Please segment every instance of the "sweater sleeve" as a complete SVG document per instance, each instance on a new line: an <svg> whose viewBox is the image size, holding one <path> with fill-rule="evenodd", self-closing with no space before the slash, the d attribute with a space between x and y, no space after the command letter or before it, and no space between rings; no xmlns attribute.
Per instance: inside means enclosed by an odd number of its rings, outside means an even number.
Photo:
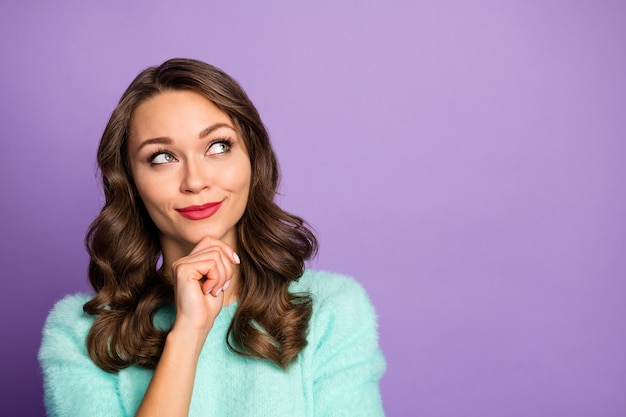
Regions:
<svg viewBox="0 0 626 417"><path fill-rule="evenodd" d="M42 344L39 351L39 361L43 372L46 409L49 417L81 416L102 417L126 417L118 392L117 374L110 374L97 367L90 358L86 349L86 338L93 321L93 317L83 312L82 307L89 297L85 295L73 295L65 298L57 303L49 315L44 326Z"/></svg>
<svg viewBox="0 0 626 417"><path fill-rule="evenodd" d="M315 416L344 416L377 417L384 415L379 388L379 381L385 369L385 361L379 347L375 312L363 288L353 280L339 275L332 275L332 279L317 280L316 285L325 286L314 299L313 337L311 341L315 343L313 357L313 389Z"/></svg>

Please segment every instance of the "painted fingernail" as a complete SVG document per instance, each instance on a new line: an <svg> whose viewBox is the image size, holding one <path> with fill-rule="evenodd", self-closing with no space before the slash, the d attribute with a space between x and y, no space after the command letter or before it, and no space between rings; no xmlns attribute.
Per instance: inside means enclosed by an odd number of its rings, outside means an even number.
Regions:
<svg viewBox="0 0 626 417"><path fill-rule="evenodd" d="M208 295L213 289L213 287L210 288L205 291L204 292L205 295Z"/></svg>
<svg viewBox="0 0 626 417"><path fill-rule="evenodd" d="M231 281L232 280L227 280L222 289L222 291L226 291L230 285Z"/></svg>
<svg viewBox="0 0 626 417"><path fill-rule="evenodd" d="M235 259L235 263L238 264L240 264L240 259L238 255L234 252L233 253L233 258Z"/></svg>

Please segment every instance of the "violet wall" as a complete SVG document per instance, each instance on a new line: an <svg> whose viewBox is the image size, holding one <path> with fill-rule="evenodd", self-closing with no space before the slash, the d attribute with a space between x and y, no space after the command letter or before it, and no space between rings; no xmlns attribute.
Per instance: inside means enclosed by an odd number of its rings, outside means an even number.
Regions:
<svg viewBox="0 0 626 417"><path fill-rule="evenodd" d="M41 377L36 358L44 318L54 302L67 293L88 290L83 236L102 201L94 173L95 149L105 122L123 90L139 70L174 56L198 57L219 66L239 80L255 102L270 131L282 165L282 206L308 219L318 230L323 249L313 266L353 275L366 287L380 315L380 340L389 364L381 386L388 416L569 416L626 416L626 57L626 3L618 1L343 1L297 2L123 1L89 2L79 0L3 2L0 6L0 131L3 153L0 169L1 378L0 403L4 415L43 416Z"/></svg>

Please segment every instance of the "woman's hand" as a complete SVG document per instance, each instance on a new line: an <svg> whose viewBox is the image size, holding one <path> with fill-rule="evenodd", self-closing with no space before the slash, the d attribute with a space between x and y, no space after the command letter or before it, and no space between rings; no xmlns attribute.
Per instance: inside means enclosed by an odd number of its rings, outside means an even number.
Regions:
<svg viewBox="0 0 626 417"><path fill-rule="evenodd" d="M232 248L227 244L217 239L205 236L188 255L173 262L171 267L172 271L175 295L175 301L177 313L175 322L172 330L181 331L199 331L206 336L211 328L215 318L221 310L223 303L223 292L230 284L234 271L233 264L239 264L239 259Z"/></svg>
<svg viewBox="0 0 626 417"><path fill-rule="evenodd" d="M168 335L161 357L136 416L188 416L198 358L207 336L213 325L215 319L221 310L224 298L223 291L229 285L234 273L234 264L239 264L239 258L228 244L210 237L204 237L188 255L173 262L171 266L175 294L176 318L171 330Z"/></svg>

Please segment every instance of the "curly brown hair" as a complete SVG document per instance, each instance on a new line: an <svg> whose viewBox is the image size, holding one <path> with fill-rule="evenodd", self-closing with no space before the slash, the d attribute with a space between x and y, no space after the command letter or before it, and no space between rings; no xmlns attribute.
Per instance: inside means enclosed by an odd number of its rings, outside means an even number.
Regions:
<svg viewBox="0 0 626 417"><path fill-rule="evenodd" d="M87 338L88 352L95 364L105 371L115 372L132 365L154 369L159 361L168 331L156 328L153 323L154 315L160 308L173 303L173 287L162 275L158 267L161 251L157 230L135 189L128 162L127 143L133 113L140 104L150 98L169 90L188 90L201 94L229 116L244 141L252 167L250 191L245 212L237 225L238 247L241 263L238 307L227 334L227 342L230 349L239 354L269 360L285 368L306 345L306 334L312 310L312 301L309 294L291 294L288 286L303 274L305 261L316 254L318 243L309 226L301 218L281 210L274 201L279 179L279 168L267 131L255 107L238 83L219 69L201 61L179 58L168 60L159 66L147 68L138 75L123 94L102 135L97 157L105 198L104 208L90 226L85 241L90 258L88 274L96 295L83 306L84 312L97 316Z"/></svg>

